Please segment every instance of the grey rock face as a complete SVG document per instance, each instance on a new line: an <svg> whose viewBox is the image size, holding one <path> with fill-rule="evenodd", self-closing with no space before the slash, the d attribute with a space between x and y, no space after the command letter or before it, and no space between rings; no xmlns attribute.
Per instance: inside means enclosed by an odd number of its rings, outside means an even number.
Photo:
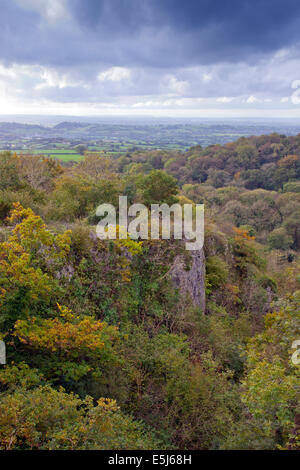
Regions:
<svg viewBox="0 0 300 470"><path fill-rule="evenodd" d="M182 255L179 255L175 258L173 266L170 273L173 281L176 286L180 290L183 295L189 294L195 306L199 306L204 314L205 310L205 258L203 249L189 252L190 260L187 267L186 261Z"/></svg>
<svg viewBox="0 0 300 470"><path fill-rule="evenodd" d="M4 342L2 341L0 341L0 364L4 365L5 363L6 365L6 347Z"/></svg>

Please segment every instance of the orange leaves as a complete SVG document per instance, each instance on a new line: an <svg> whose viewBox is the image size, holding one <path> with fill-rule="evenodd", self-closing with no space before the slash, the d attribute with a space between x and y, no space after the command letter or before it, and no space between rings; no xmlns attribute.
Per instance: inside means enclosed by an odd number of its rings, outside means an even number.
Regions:
<svg viewBox="0 0 300 470"><path fill-rule="evenodd" d="M299 163L300 159L299 155L287 155L278 161L278 166L280 167L291 168L296 167Z"/></svg>
<svg viewBox="0 0 300 470"><path fill-rule="evenodd" d="M27 320L18 320L15 324L14 336L18 338L23 343L37 349L46 349L52 352L63 352L68 355L93 354L97 355L104 347L106 341L116 339L118 330L114 327L108 325L89 316L80 317L74 314L68 308L58 305L60 312L60 317L47 319L42 319L34 317Z"/></svg>
<svg viewBox="0 0 300 470"><path fill-rule="evenodd" d="M233 227L234 232L236 233L235 237L234 237L236 241L242 240L247 240L252 241L250 240L255 240L255 236L250 236L249 237L248 232L246 229L242 229L235 227Z"/></svg>
<svg viewBox="0 0 300 470"><path fill-rule="evenodd" d="M48 319L43 321L39 321L34 316L30 321L22 320L18 320L15 325L15 335L24 343L35 347L48 349L53 352L60 350L69 351L83 348L92 350L97 349L101 349L104 345L100 338L101 337L102 325L90 325L89 320L84 320L77 325L69 323L65 323L58 319Z"/></svg>

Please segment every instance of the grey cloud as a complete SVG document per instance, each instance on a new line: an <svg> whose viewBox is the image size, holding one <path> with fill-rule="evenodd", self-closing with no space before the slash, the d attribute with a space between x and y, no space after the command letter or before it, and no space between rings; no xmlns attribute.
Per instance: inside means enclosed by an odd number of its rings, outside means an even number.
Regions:
<svg viewBox="0 0 300 470"><path fill-rule="evenodd" d="M217 98L233 98L236 106L245 105L246 98L252 95L258 98L257 105L269 98L279 101L281 97L291 95L291 82L300 78L299 46L300 4L299 0L230 0L226 1L208 0L91 0L44 0L43 5L38 0L1 0L0 35L0 62L13 70L22 65L27 66L24 70L17 69L14 81L0 74L0 78L11 93L18 89L19 96L26 100L46 100L59 102L98 103L105 101L118 105L132 106L140 103L157 101L174 103L178 99L186 98L188 106L199 106L199 102L192 99L203 98L215 103ZM98 80L97 75L112 67L125 67L130 70L130 76L120 80ZM231 102L227 99L217 102L216 106L232 106ZM50 80L43 78L43 70L50 74Z"/></svg>

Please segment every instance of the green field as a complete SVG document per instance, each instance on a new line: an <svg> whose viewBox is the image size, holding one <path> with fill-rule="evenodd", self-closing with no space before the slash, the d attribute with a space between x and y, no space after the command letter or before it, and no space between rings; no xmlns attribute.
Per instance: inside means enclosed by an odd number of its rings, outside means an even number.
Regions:
<svg viewBox="0 0 300 470"><path fill-rule="evenodd" d="M76 153L72 150L66 149L29 149L27 150L17 150L15 151L19 154L42 155L49 157L55 158L66 162L71 161L79 161L83 159L83 155Z"/></svg>
<svg viewBox="0 0 300 470"><path fill-rule="evenodd" d="M42 155L49 157L55 158L66 162L71 161L79 161L83 160L84 156L75 152L74 150L70 149L59 148L49 149L41 149L36 147L34 148L22 149L18 149L14 150L17 154ZM112 155L117 155L128 152L129 148L124 145L120 145L119 148L112 148L109 146L102 146L104 147L96 146L89 146L87 151L91 154L96 154L106 156ZM141 150L148 148L146 147L137 145Z"/></svg>

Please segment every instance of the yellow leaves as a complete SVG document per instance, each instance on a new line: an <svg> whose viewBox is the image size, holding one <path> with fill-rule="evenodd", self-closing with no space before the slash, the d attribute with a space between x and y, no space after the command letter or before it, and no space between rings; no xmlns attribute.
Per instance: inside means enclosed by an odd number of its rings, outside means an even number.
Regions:
<svg viewBox="0 0 300 470"><path fill-rule="evenodd" d="M27 209L23 208L19 202L17 202L13 204L14 209L12 210L10 216L6 219L12 224L19 222L24 218L26 218L32 215L33 215L33 211L29 208Z"/></svg>
<svg viewBox="0 0 300 470"><path fill-rule="evenodd" d="M57 235L53 235L47 228L42 219L38 216L36 216L30 208L24 209L19 202L13 204L13 209L10 216L8 218L8 222L16 225L9 239L11 243L19 244L24 250L32 252L32 250L37 250L42 248L47 250L48 254L55 259L64 259L70 250L71 239L70 237L71 231L66 231L65 233Z"/></svg>
<svg viewBox="0 0 300 470"><path fill-rule="evenodd" d="M71 238L71 230L68 230L62 234L60 234L56 235L55 240L55 244L58 250L57 251L57 258L61 260L62 260L66 257L70 250Z"/></svg>
<svg viewBox="0 0 300 470"><path fill-rule="evenodd" d="M50 276L36 265L43 260L55 268L55 262L62 262L66 257L70 249L71 238L70 237L70 231L55 236L48 231L46 226L41 218L35 215L30 208L26 209L22 207L20 203L15 203L7 222L12 224L16 224L7 242L0 243L0 280L1 286L0 297L0 301L4 299L8 291L22 286L28 289L32 299L37 299L50 294L52 283Z"/></svg>
<svg viewBox="0 0 300 470"><path fill-rule="evenodd" d="M98 406L103 409L109 411L115 411L119 410L119 407L117 405L117 404L116 400L108 398L100 398L97 402Z"/></svg>
<svg viewBox="0 0 300 470"><path fill-rule="evenodd" d="M143 241L136 241L130 238L130 236L127 231L123 226L116 225L110 225L105 228L111 238L116 237L116 238L111 240L117 252L120 256L117 265L120 269L120 274L121 278L124 283L130 282L131 278L130 266L131 262L131 258L136 255L141 253L143 248Z"/></svg>
<svg viewBox="0 0 300 470"><path fill-rule="evenodd" d="M38 349L47 349L52 352L60 351L67 354L78 353L94 353L98 354L105 345L105 341L116 339L118 331L116 327L108 326L107 324L88 316L81 317L74 315L70 309L58 305L60 313L60 318L44 319L33 317L27 320L18 320L15 324L13 335L19 339L22 343Z"/></svg>
<svg viewBox="0 0 300 470"><path fill-rule="evenodd" d="M61 317L62 317L67 321L71 321L75 319L79 319L80 317L75 315L72 311L72 310L67 307L63 306L62 306L58 303L57 302L57 306L59 310Z"/></svg>
<svg viewBox="0 0 300 470"><path fill-rule="evenodd" d="M35 215L30 208L24 209L18 202L13 204L14 208L11 212L11 214L7 219L9 223L16 224L9 239L10 242L18 244L25 250L31 250L39 247L41 243L46 246L53 246L53 236L46 230L46 226L40 217Z"/></svg>
<svg viewBox="0 0 300 470"><path fill-rule="evenodd" d="M112 233L112 231L116 233L116 238L114 241L115 246L121 249L125 249L133 256L142 252L143 242L141 241L138 242L130 238L130 236L125 227L118 225L114 226L116 227L108 226L107 229L108 233Z"/></svg>
<svg viewBox="0 0 300 470"><path fill-rule="evenodd" d="M265 316L265 328L267 329L272 327L272 325L276 323L278 319L278 316L280 316L280 312L274 312L270 313L267 313Z"/></svg>
<svg viewBox="0 0 300 470"><path fill-rule="evenodd" d="M31 259L29 253L22 252L22 248L18 245L15 245L11 243L4 243L0 245L0 278L2 285L0 292L0 302L4 300L8 292L16 286L25 286L30 292L32 299L37 299L40 297L44 297L50 293L51 289L51 281L48 275L44 273L38 268L34 268L30 266Z"/></svg>

